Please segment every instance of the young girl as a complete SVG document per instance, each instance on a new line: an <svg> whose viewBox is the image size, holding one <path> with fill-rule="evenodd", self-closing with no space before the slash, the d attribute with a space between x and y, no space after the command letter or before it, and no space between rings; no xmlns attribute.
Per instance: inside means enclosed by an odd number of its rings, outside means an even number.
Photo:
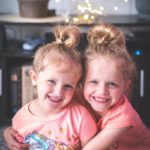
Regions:
<svg viewBox="0 0 150 150"><path fill-rule="evenodd" d="M105 150L109 148L113 149L122 150L150 150L150 133L141 120L138 114L133 108L130 103L130 102L126 96L133 82L135 75L135 65L133 61L128 53L126 49L125 43L125 39L123 33L119 29L112 25L108 24L100 24L90 29L88 35L89 46L85 53L85 71L84 92L84 96L94 110L96 115L99 120L98 122L99 132L88 144L86 144L83 150Z"/></svg>
<svg viewBox="0 0 150 150"><path fill-rule="evenodd" d="M73 98L75 92L79 83L80 77L81 79L82 70L79 53L75 49L79 41L80 33L77 27L73 26L67 26L65 27L58 27L55 32L56 41L52 43L39 48L35 55L33 63L33 68L30 72L32 83L37 89L37 99L31 101L20 109L13 118L12 123L12 127L22 136L16 135L15 137L19 142L29 144L29 149L44 150L59 150L68 149L66 150L80 149L94 136L97 130L96 124L94 120L90 114L83 106L76 102L77 100ZM23 149L21 145L19 149ZM16 148L14 145L14 149Z"/></svg>

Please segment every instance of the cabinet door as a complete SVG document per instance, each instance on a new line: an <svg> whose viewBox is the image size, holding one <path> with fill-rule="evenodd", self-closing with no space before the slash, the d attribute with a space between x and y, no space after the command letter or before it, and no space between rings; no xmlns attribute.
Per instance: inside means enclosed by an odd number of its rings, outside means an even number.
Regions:
<svg viewBox="0 0 150 150"><path fill-rule="evenodd" d="M137 74L137 83L135 85L134 91L133 102L132 100L133 105L141 117L144 123L149 127L150 127L150 58L145 57L141 57L143 58L137 59L137 65L138 69Z"/></svg>
<svg viewBox="0 0 150 150"><path fill-rule="evenodd" d="M6 87L7 85L6 80L7 82L6 75L6 59L1 57L0 58L0 123L2 123L6 121L7 115L7 87Z"/></svg>

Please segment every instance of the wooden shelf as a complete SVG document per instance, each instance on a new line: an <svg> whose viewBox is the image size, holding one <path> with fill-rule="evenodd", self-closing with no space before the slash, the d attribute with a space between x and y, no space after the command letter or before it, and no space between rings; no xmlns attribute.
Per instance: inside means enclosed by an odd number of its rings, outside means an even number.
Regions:
<svg viewBox="0 0 150 150"><path fill-rule="evenodd" d="M147 19L142 18L138 15L113 15L99 16L98 15L96 20L90 23L83 22L79 22L75 23L72 21L67 23L64 21L68 18L64 16L54 16L42 18L28 18L22 17L17 14L1 14L0 17L0 24L7 25L27 25L32 25L36 26L40 25L49 26L49 25L54 26L58 24L67 24L69 23L74 24L85 27L91 26L96 24L105 22L106 23L111 23L118 26L139 26L141 27L145 26L149 27L150 25L150 20L145 20ZM71 19L77 15L71 15L73 16L69 16L69 19Z"/></svg>
<svg viewBox="0 0 150 150"><path fill-rule="evenodd" d="M51 24L52 25L56 25L58 23L65 23L65 17L61 16L54 16L43 18L25 18L15 14L2 14L4 15L0 15L0 24L13 24L18 25L16 24L21 25L21 24L24 25L47 25Z"/></svg>

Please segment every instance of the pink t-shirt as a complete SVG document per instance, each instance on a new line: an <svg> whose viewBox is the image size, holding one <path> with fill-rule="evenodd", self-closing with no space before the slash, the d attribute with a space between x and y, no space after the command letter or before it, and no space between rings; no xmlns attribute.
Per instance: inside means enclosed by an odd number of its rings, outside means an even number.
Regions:
<svg viewBox="0 0 150 150"><path fill-rule="evenodd" d="M85 141L89 140L92 136L94 136L97 131L97 126L95 121L92 117L90 113L84 107L78 103L75 103L71 104L61 112L57 114L54 116L49 116L45 118L41 118L34 115L29 111L30 103L32 103L33 102L29 102L17 112L12 121L13 127L16 130L24 137L24 142L28 143L32 145L30 149L43 150L51 150L59 148L62 149L67 149L69 150L76 149L81 146L79 141Z"/></svg>
<svg viewBox="0 0 150 150"><path fill-rule="evenodd" d="M140 118L136 111L133 108L126 97L123 97L116 106L113 107L104 117L99 120L98 126L99 126L101 130L105 128L112 129L121 128L129 126L132 126L132 128L119 138L119 140L114 143L112 147L115 149L120 150L150 150L150 132L143 123Z"/></svg>

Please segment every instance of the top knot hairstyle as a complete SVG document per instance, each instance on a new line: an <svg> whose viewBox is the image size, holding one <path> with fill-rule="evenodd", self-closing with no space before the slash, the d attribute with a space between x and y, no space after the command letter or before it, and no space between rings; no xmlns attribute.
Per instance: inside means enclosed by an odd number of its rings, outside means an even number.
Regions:
<svg viewBox="0 0 150 150"><path fill-rule="evenodd" d="M125 38L123 33L116 27L110 24L106 24L100 24L95 26L89 30L87 37L89 44L89 48L96 52L96 51L102 54L112 53L116 54L121 51L126 51L125 42Z"/></svg>
<svg viewBox="0 0 150 150"><path fill-rule="evenodd" d="M43 46L38 49L35 54L33 64L33 69L37 72L41 71L48 63L53 64L58 64L62 62L63 61L68 60L72 62L75 68L80 74L81 76L82 70L81 64L80 62L81 60L79 51L76 48L80 41L80 31L78 27L71 25L67 25L69 26L58 26L55 28L54 29L55 41L54 41Z"/></svg>
<svg viewBox="0 0 150 150"><path fill-rule="evenodd" d="M75 26L66 26L68 27L61 26L57 26L59 27L55 28L54 35L55 33L56 43L64 45L67 49L72 49L74 48L79 44L80 40L80 34L79 29Z"/></svg>
<svg viewBox="0 0 150 150"><path fill-rule="evenodd" d="M123 33L117 28L115 26L108 24L100 24L102 25L97 25L89 30L88 37L88 38L90 45L94 46L95 45L101 45L108 46L108 47L112 45L116 45L123 46L125 45L125 41Z"/></svg>

